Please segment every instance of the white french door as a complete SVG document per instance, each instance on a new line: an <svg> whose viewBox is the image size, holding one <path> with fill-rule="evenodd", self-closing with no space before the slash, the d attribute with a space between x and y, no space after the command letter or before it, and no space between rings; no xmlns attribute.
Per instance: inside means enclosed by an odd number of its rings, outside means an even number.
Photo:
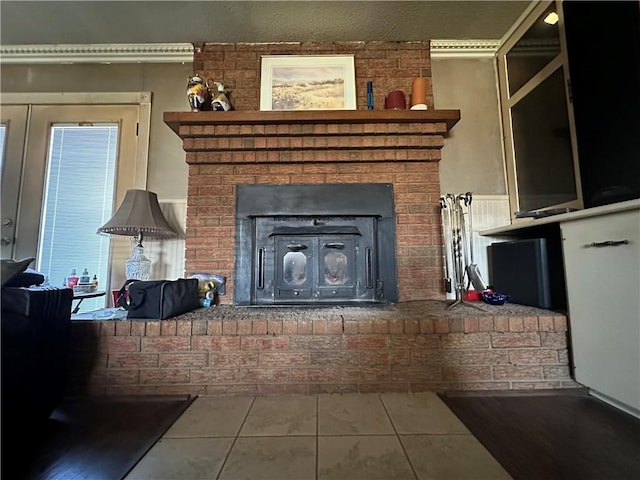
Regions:
<svg viewBox="0 0 640 480"><path fill-rule="evenodd" d="M1 173L1 235L0 239L1 249L1 255L2 259L14 258L15 235L20 187L20 179L22 174L24 142L26 137L28 106L22 105L11 105L0 108L0 137L1 147L0 151Z"/></svg>
<svg viewBox="0 0 640 480"><path fill-rule="evenodd" d="M129 188L145 188L146 174L146 153L139 155L149 139L141 142L138 135L141 118L147 112L139 105L32 105L2 105L2 124L4 128L2 166L2 258L16 258L37 257L35 268L48 276L51 284L57 287L74 268L79 275L85 268L100 280L100 289L119 288L122 276L119 267L130 254L130 243L125 241L114 241L96 234L97 228L107 221ZM99 308L107 304L109 295L93 301L85 300L83 310ZM140 171L143 162L144 173Z"/></svg>

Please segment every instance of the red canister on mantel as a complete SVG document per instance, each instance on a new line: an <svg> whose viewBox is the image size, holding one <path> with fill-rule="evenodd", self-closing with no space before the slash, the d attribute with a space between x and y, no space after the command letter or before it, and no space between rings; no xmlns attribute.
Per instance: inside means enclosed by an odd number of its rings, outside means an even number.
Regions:
<svg viewBox="0 0 640 480"><path fill-rule="evenodd" d="M389 93L385 98L385 109L406 109L406 100L404 92L400 91L401 90L397 90Z"/></svg>

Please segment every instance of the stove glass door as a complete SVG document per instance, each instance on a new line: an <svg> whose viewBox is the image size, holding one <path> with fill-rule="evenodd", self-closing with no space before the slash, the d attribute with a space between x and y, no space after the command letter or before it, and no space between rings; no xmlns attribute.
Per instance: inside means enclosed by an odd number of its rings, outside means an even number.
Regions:
<svg viewBox="0 0 640 480"><path fill-rule="evenodd" d="M318 281L317 296L324 298L354 298L356 282L356 248L354 236L330 236L318 238Z"/></svg>
<svg viewBox="0 0 640 480"><path fill-rule="evenodd" d="M312 288L314 284L314 266L312 258L316 258L317 249L315 239L307 237L297 237L277 236L276 241L276 288L275 295L277 299L288 299L296 301L312 298Z"/></svg>
<svg viewBox="0 0 640 480"><path fill-rule="evenodd" d="M276 301L298 301L311 300L317 298L328 299L332 298L341 299L351 299L355 297L356 277L356 243L353 236L323 236L318 237L304 236L277 236L275 242L276 262L276 282L275 297Z"/></svg>

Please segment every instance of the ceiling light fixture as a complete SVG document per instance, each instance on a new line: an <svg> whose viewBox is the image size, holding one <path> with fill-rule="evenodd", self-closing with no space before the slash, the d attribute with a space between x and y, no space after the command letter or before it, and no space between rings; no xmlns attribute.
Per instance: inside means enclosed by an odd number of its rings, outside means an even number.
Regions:
<svg viewBox="0 0 640 480"><path fill-rule="evenodd" d="M558 14L555 12L551 12L544 18L544 22L550 25L554 25L558 22L559 18Z"/></svg>

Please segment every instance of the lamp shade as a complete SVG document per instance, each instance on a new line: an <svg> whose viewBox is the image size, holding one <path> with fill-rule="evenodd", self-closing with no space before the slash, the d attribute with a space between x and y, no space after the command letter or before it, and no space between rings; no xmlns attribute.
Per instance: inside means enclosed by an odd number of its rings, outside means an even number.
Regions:
<svg viewBox="0 0 640 480"><path fill-rule="evenodd" d="M177 235L168 223L161 210L155 193L144 190L133 189L127 191L123 202L110 220L98 229L97 233L101 234L125 236L152 237L168 238Z"/></svg>

